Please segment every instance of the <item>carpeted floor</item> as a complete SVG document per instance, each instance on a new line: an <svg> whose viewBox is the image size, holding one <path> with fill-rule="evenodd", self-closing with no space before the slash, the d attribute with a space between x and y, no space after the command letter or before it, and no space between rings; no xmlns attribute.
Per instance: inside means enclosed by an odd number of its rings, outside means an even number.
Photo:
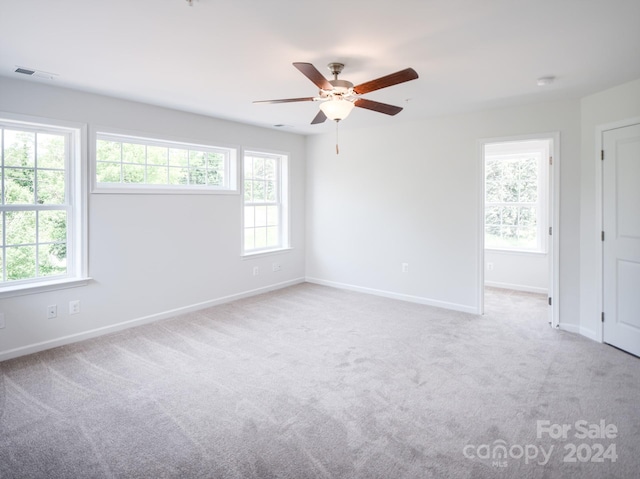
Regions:
<svg viewBox="0 0 640 479"><path fill-rule="evenodd" d="M636 478L640 469L640 359L573 334L553 330L547 326L544 296L488 289L483 317L303 283L292 287L92 340L0 363L0 478L365 478ZM607 437L580 437L584 429L599 436L603 420Z"/></svg>

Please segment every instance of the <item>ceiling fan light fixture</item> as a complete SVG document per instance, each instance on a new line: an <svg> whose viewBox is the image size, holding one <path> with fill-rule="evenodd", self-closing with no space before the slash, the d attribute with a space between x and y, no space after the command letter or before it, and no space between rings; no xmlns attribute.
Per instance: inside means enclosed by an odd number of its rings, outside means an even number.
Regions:
<svg viewBox="0 0 640 479"><path fill-rule="evenodd" d="M327 101L321 103L319 107L329 120L339 121L344 119L348 116L355 106L353 102L348 100L342 99L334 99Z"/></svg>

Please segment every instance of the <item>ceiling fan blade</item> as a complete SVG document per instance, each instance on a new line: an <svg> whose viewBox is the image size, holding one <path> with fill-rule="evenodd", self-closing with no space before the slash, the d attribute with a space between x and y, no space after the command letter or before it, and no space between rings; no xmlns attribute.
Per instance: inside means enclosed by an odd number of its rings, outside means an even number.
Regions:
<svg viewBox="0 0 640 479"><path fill-rule="evenodd" d="M273 104L280 103L297 102L310 101L314 101L315 97L302 97L304 98L299 98L281 99L271 100L253 101L253 103L264 103Z"/></svg>
<svg viewBox="0 0 640 479"><path fill-rule="evenodd" d="M318 114L315 116L311 123L312 124L317 124L325 122L327 118L325 114L322 110L319 110Z"/></svg>
<svg viewBox="0 0 640 479"><path fill-rule="evenodd" d="M355 101L355 106L358 107L363 108L393 116L399 113L403 108L362 98L360 98Z"/></svg>
<svg viewBox="0 0 640 479"><path fill-rule="evenodd" d="M357 94L363 94L398 84L412 80L417 79L418 75L416 71L411 68L407 68L407 69L376 79L363 83L354 87L354 92Z"/></svg>
<svg viewBox="0 0 640 479"><path fill-rule="evenodd" d="M319 88L322 90L332 90L333 86L329 82L311 63L298 62L294 62L293 65L295 67L309 79Z"/></svg>

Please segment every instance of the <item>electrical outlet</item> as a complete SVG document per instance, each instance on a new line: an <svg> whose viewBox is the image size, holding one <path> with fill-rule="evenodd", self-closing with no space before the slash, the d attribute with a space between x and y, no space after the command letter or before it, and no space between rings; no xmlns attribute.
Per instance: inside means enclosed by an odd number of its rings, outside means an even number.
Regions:
<svg viewBox="0 0 640 479"><path fill-rule="evenodd" d="M55 305L51 305L47 306L47 318L49 319L53 319L57 317L57 305L53 304Z"/></svg>
<svg viewBox="0 0 640 479"><path fill-rule="evenodd" d="M74 315L80 313L80 302L79 300L69 301L69 315Z"/></svg>
<svg viewBox="0 0 640 479"><path fill-rule="evenodd" d="M403 273L407 273L409 271L409 267L408 263L402 263L401 265L401 269Z"/></svg>
<svg viewBox="0 0 640 479"><path fill-rule="evenodd" d="M282 268L280 264L278 263L272 263L272 270L273 272L277 272L281 271Z"/></svg>
<svg viewBox="0 0 640 479"><path fill-rule="evenodd" d="M0 329L1 329L5 328L6 324L5 323L5 317L4 313L0 313Z"/></svg>
<svg viewBox="0 0 640 479"><path fill-rule="evenodd" d="M254 266L253 269L253 276L255 276L259 275L259 268L258 266Z"/></svg>
<svg viewBox="0 0 640 479"><path fill-rule="evenodd" d="M487 269L488 271L492 271L494 268L494 264L491 262L487 262Z"/></svg>

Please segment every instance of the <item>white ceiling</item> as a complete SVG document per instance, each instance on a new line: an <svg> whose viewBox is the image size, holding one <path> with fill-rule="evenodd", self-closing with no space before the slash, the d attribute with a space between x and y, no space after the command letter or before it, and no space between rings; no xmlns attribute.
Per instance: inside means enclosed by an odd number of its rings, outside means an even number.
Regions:
<svg viewBox="0 0 640 479"><path fill-rule="evenodd" d="M317 112L317 102L253 105L252 100L315 96L318 89L290 64L294 62L311 62L330 79L326 63L337 61L347 64L341 78L357 84L412 66L420 75L420 79L367 94L366 98L405 107L395 118L358 108L340 126L346 128L380 125L433 116L563 98L577 98L640 77L640 0L325 0L318 2L303 0L193 0L193 7L183 0L0 0L0 76L85 90L268 127L283 123L286 130L303 134L328 131L334 127L329 121L321 125L308 125ZM16 65L57 74L53 80L38 79L14 73ZM555 84L542 88L535 85L538 76L557 76Z"/></svg>

